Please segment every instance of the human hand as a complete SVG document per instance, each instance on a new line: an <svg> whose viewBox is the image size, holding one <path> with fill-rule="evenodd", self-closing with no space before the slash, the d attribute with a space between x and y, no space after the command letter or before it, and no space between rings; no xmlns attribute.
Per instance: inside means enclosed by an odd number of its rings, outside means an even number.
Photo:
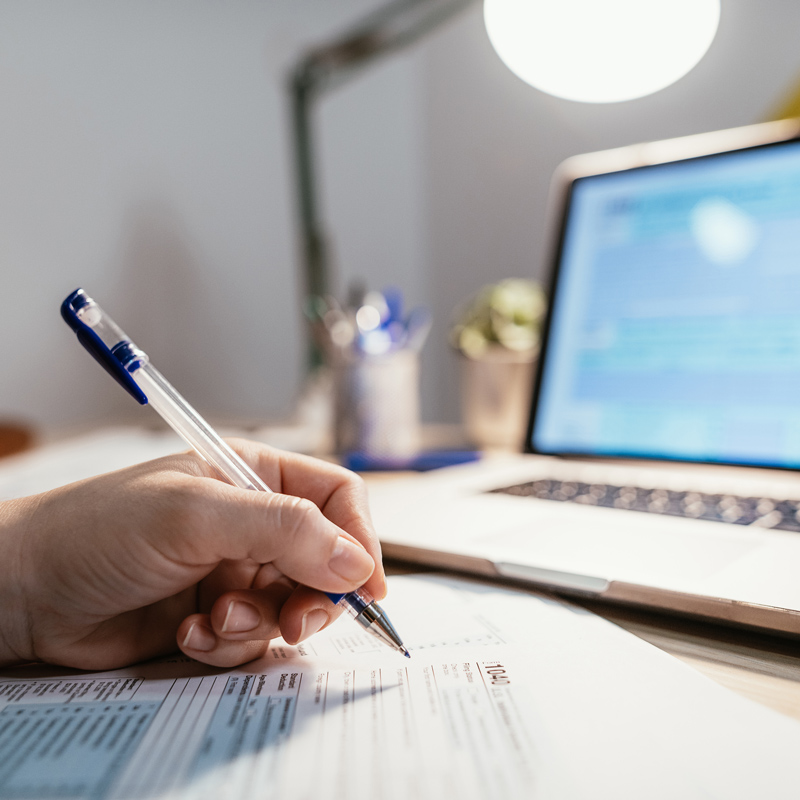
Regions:
<svg viewBox="0 0 800 800"><path fill-rule="evenodd" d="M180 649L199 661L227 668L262 656L271 638L281 635L293 644L324 627L341 613L322 592L343 593L363 586L378 600L387 592L378 541L370 520L362 479L336 465L240 440L230 444L274 491L270 494L239 489L216 478L213 470L194 454L178 454L75 483L44 494L0 503L0 665L38 660L87 669L110 669Z"/></svg>

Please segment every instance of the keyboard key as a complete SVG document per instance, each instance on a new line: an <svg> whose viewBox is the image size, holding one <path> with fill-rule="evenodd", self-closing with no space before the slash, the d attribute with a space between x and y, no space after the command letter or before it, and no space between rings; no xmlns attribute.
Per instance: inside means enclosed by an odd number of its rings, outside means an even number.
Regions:
<svg viewBox="0 0 800 800"><path fill-rule="evenodd" d="M493 490L491 492L561 502L572 502L580 504L715 521L728 524L747 525L768 529L800 532L800 500L781 500L765 497L740 497L733 495L721 495L632 486L618 486L606 484L588 484L572 481L538 480Z"/></svg>

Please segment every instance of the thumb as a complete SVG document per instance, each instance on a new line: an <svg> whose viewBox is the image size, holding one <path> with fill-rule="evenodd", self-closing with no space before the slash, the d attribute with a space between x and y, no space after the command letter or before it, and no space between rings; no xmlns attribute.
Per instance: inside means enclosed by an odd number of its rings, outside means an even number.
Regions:
<svg viewBox="0 0 800 800"><path fill-rule="evenodd" d="M184 557L196 564L217 563L224 560L250 559L261 564L271 563L286 576L297 582L322 591L337 593L351 591L366 582L375 568L375 563L367 551L349 534L325 517L317 506L307 499L276 493L264 493L240 489L209 478L191 481L195 485L204 483L200 519L183 526L185 538L180 546L188 549Z"/></svg>

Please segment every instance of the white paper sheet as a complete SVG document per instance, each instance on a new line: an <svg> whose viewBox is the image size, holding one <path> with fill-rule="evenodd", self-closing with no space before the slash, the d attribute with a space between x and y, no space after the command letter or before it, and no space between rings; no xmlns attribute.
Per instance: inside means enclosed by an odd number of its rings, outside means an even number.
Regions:
<svg viewBox="0 0 800 800"><path fill-rule="evenodd" d="M6 671L0 681L0 798L266 798L403 798L624 798L796 798L795 765L800 746L800 724L729 692L646 643L587 612L529 594L441 577L393 577L386 607L413 654L410 660L382 649L346 618L296 648L277 641L266 658L234 671L212 670L181 659L103 674L65 673L45 667L22 678Z"/></svg>

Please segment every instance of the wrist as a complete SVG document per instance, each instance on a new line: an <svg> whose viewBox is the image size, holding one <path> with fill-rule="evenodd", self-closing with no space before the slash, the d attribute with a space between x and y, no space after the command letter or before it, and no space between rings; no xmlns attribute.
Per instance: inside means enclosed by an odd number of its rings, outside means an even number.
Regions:
<svg viewBox="0 0 800 800"><path fill-rule="evenodd" d="M26 599L27 594L22 547L26 522L30 514L31 497L0 502L0 569L0 667L24 663L35 660L31 643L29 616Z"/></svg>

